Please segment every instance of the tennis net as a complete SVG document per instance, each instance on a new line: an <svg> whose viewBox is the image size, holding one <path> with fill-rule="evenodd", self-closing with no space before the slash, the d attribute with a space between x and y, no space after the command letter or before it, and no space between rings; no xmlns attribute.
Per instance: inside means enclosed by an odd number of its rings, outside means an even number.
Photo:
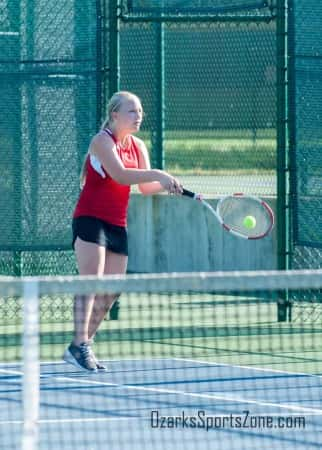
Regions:
<svg viewBox="0 0 322 450"><path fill-rule="evenodd" d="M0 423L1 449L48 450L151 449L229 449L298 449L321 448L322 399L320 394L322 386L322 321L305 314L304 320L278 322L277 317L281 306L290 307L293 297L299 303L317 302L322 291L322 270L315 271L204 273L113 276L105 278L84 277L16 278L0 277L0 374L1 378ZM73 296L116 294L121 292L119 320L104 319L97 333L92 349L108 370L90 375L62 361L62 354L73 337Z"/></svg>

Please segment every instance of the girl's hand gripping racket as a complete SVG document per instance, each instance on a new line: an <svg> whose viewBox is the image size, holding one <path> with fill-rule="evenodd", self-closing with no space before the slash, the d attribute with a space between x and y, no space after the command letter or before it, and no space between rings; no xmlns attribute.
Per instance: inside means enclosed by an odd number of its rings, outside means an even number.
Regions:
<svg viewBox="0 0 322 450"><path fill-rule="evenodd" d="M227 231L238 237L246 239L261 239L268 235L274 226L274 215L272 209L262 200L253 196L249 196L239 193L222 197L218 202L216 210L207 202L202 197L202 195L183 189L182 194L183 195L199 201L208 209L223 227Z"/></svg>

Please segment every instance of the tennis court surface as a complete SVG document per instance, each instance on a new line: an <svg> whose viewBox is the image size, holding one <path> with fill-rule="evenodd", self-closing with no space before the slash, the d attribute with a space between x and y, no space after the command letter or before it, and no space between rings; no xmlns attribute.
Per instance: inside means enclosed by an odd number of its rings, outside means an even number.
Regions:
<svg viewBox="0 0 322 450"><path fill-rule="evenodd" d="M322 281L322 271L274 272L196 274L167 274L100 278L27 278L19 280L4 278L0 280L2 324L0 328L0 421L1 449L25 449L95 450L107 448L118 449L240 449L310 449L322 447L322 331L321 316L317 314ZM62 361L61 355L73 336L72 312L73 294L123 292L118 320L106 320L97 334L94 349L99 359L106 362L108 372L87 374ZM297 305L296 321L277 321L277 304L292 303L293 296Z"/></svg>

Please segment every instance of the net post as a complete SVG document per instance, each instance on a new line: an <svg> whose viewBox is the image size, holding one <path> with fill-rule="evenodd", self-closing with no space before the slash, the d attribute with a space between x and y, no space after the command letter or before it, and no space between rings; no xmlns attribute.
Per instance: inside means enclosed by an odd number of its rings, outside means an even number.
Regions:
<svg viewBox="0 0 322 450"><path fill-rule="evenodd" d="M23 421L22 444L22 450L37 450L39 441L38 430L39 408L40 386L39 342L39 288L37 280L28 280L23 283Z"/></svg>

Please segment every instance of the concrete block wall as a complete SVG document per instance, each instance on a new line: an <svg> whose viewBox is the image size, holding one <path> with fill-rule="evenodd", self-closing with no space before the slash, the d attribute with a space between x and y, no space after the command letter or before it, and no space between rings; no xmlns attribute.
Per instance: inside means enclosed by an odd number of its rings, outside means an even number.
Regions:
<svg viewBox="0 0 322 450"><path fill-rule="evenodd" d="M268 237L260 240L244 240L236 237L223 230L216 220L202 204L187 198L166 195L146 196L138 194L132 194L129 212L128 228L129 232L129 260L128 271L145 273L207 271L254 270L272 270L277 269L277 258L276 227ZM276 199L266 199L275 212L276 208ZM209 199L210 204L216 205L218 199Z"/></svg>

